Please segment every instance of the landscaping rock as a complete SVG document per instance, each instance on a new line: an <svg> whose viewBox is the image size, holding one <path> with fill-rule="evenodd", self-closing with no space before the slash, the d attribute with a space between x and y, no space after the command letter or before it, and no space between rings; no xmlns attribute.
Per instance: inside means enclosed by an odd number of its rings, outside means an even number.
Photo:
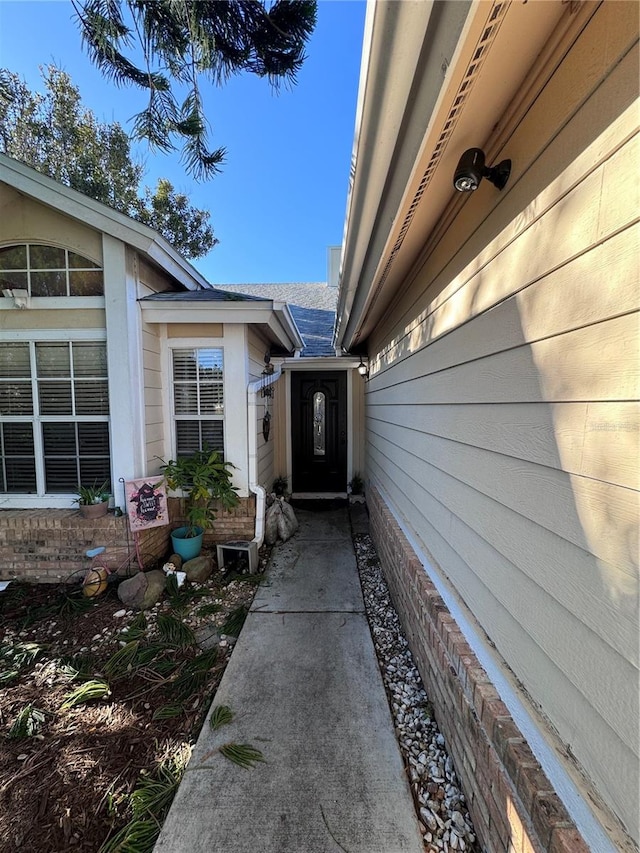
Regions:
<svg viewBox="0 0 640 853"><path fill-rule="evenodd" d="M170 563L174 565L177 571L182 569L183 563L183 558L179 554L173 553L166 562Z"/></svg>
<svg viewBox="0 0 640 853"><path fill-rule="evenodd" d="M165 589L166 579L162 571L155 570L147 572L140 572L131 578L121 582L118 588L118 596L120 600L126 607L143 610L151 609L160 599Z"/></svg>
<svg viewBox="0 0 640 853"><path fill-rule="evenodd" d="M201 625L194 630L194 634L196 639L196 643L201 650L207 651L218 646L221 640L216 624L212 621Z"/></svg>
<svg viewBox="0 0 640 853"><path fill-rule="evenodd" d="M187 580L191 582L202 583L206 581L212 573L213 567L213 562L211 557L205 556L200 556L187 561L183 564L182 569L186 574Z"/></svg>

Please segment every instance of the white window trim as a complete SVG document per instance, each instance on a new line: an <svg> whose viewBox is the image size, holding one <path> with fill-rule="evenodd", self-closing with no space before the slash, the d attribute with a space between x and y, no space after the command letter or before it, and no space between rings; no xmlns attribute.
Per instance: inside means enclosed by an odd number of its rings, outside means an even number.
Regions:
<svg viewBox="0 0 640 853"><path fill-rule="evenodd" d="M105 305L105 300L104 296L100 296L86 297L79 296L75 297L30 297L29 302L29 310L54 310L87 309L104 309ZM8 299L4 297L0 297L0 310L23 310L16 308L12 299Z"/></svg>
<svg viewBox="0 0 640 853"><path fill-rule="evenodd" d="M67 343L93 341L102 343L106 341L106 329L78 329L74 330L50 329L3 330L3 342L15 342L32 343L58 341ZM76 493L56 493L34 494L12 493L0 493L0 508L25 509L42 508L71 508ZM34 428L34 446L37 482L44 482L44 457L41 432ZM112 402L110 394L110 412L108 416L95 417L87 416L87 420L112 422ZM24 421L23 416L2 416L5 423ZM41 423L41 418L31 414L29 418L32 424ZM53 421L58 416L47 416L47 422ZM31 383L38 382L32 374ZM61 421L65 420L65 416L59 416Z"/></svg>
<svg viewBox="0 0 640 853"><path fill-rule="evenodd" d="M223 446L224 458L227 459L227 434L228 430L227 407L227 355L225 351L224 340L220 337L210 338L166 338L165 371L169 388L165 418L169 424L170 446L168 458L175 459L177 453L176 422L174 392L173 365L173 350L186 349L218 349L222 351L223 374L223 416L216 416L211 419L221 419L223 423ZM193 420L205 420L204 416L194 416Z"/></svg>
<svg viewBox="0 0 640 853"><path fill-rule="evenodd" d="M212 342L220 339L212 338L203 344L194 344L193 341L178 347L172 337L169 349L169 371L167 375L171 389L169 395L171 403L171 446L173 450L172 460L176 458L178 442L176 431L176 421L222 421L222 452L225 459L227 458L227 392L225 379L227 362L223 344ZM182 415L178 417L175 406L175 381L173 375L173 351L182 349L198 350L203 349L217 349L222 353L222 415L210 413L195 415Z"/></svg>
<svg viewBox="0 0 640 853"><path fill-rule="evenodd" d="M235 466L232 472L233 484L238 488L240 497L247 497L249 490L248 458L247 389L249 378L249 362L246 324L240 323L224 325L223 337L188 337L164 338L163 368L167 381L172 380L172 363L171 350L175 348L221 348L223 352L224 414L224 455L226 460ZM168 441L165 446L166 459L175 458L175 424L173 416L173 389L165 397L164 416Z"/></svg>

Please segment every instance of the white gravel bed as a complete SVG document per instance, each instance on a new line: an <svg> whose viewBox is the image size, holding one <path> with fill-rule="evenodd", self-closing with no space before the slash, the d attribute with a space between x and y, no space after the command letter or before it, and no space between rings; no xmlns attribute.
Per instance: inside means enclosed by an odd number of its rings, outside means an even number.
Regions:
<svg viewBox="0 0 640 853"><path fill-rule="evenodd" d="M430 853L454 851L470 851L474 853L479 850L473 826L452 760L447 752L444 738L433 719L433 711L394 607L370 535L354 536L354 543L368 619L395 726L399 744L406 766L426 850Z"/></svg>

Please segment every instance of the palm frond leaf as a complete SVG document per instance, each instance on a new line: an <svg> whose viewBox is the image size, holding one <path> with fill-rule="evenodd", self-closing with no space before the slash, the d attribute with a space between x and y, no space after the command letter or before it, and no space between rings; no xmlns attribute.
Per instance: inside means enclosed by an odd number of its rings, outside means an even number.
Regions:
<svg viewBox="0 0 640 853"><path fill-rule="evenodd" d="M45 717L44 712L35 707L31 704L28 704L19 712L8 733L8 737L12 739L24 739L36 735L40 729Z"/></svg>
<svg viewBox="0 0 640 853"><path fill-rule="evenodd" d="M104 681L100 680L92 680L84 683L68 694L60 707L60 711L68 710L76 706L95 699L102 699L109 695L111 691L108 684Z"/></svg>
<svg viewBox="0 0 640 853"><path fill-rule="evenodd" d="M165 614L158 616L157 625L158 633L163 641L168 644L180 648L184 648L194 645L196 641L193 631L179 619L174 616Z"/></svg>
<svg viewBox="0 0 640 853"><path fill-rule="evenodd" d="M226 705L215 706L210 718L210 727L214 731L221 727L230 723L233 719L233 713L230 707Z"/></svg>
<svg viewBox="0 0 640 853"><path fill-rule="evenodd" d="M220 747L221 754L226 758L244 769L252 768L256 762L265 762L265 759L261 751L249 744L241 744L230 742Z"/></svg>

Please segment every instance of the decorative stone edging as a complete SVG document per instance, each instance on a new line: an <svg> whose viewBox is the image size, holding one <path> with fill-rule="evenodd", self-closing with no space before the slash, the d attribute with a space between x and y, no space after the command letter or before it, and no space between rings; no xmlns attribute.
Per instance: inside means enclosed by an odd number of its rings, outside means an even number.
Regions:
<svg viewBox="0 0 640 853"><path fill-rule="evenodd" d="M367 615L400 746L405 762L427 853L478 850L474 829L452 760L446 749L445 740L433 717L433 711L389 594L370 535L354 536L354 543Z"/></svg>
<svg viewBox="0 0 640 853"><path fill-rule="evenodd" d="M467 803L480 844L488 851L515 853L588 853L588 848L492 683L462 634L444 602L377 489L370 487L366 495L371 518L371 533L395 607L400 616L405 634L434 709L434 714L454 760L467 795Z"/></svg>

